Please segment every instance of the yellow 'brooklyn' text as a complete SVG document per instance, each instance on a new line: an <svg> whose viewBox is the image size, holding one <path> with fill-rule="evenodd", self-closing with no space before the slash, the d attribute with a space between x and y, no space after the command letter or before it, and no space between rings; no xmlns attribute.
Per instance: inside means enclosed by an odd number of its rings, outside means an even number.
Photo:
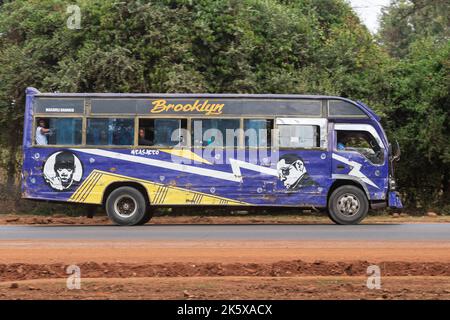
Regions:
<svg viewBox="0 0 450 320"><path fill-rule="evenodd" d="M168 104L166 100L160 99L152 102L153 107L150 112L153 113L158 113L171 111L178 112L196 112L203 113L206 115L217 115L221 114L224 104L218 104L210 103L207 99L202 102L200 100L196 100L194 103L190 104L189 103L185 104L180 103L176 104Z"/></svg>

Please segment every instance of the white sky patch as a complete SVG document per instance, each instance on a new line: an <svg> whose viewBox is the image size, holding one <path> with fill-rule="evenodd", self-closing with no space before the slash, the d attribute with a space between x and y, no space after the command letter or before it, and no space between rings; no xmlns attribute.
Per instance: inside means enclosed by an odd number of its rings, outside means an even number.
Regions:
<svg viewBox="0 0 450 320"><path fill-rule="evenodd" d="M380 17L382 7L390 5L390 0L346 0L351 6L356 13L357 13L361 20L367 27L371 33L376 33L379 27L379 15Z"/></svg>

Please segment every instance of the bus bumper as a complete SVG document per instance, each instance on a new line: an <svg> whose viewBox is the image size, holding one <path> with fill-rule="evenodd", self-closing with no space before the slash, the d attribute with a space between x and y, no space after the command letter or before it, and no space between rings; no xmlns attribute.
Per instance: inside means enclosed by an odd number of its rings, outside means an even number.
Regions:
<svg viewBox="0 0 450 320"><path fill-rule="evenodd" d="M388 206L391 208L395 208L399 209L403 208L399 193L396 191L391 191L389 192L388 201Z"/></svg>

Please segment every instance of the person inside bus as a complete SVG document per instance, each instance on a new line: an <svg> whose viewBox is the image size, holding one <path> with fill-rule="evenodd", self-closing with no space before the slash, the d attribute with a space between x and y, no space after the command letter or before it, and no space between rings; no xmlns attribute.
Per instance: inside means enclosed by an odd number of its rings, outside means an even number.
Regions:
<svg viewBox="0 0 450 320"><path fill-rule="evenodd" d="M37 146L38 145L47 145L48 143L48 138L47 136L51 134L51 130L46 128L46 124L44 119L40 119L38 122L38 126L36 129L36 137L35 137Z"/></svg>
<svg viewBox="0 0 450 320"><path fill-rule="evenodd" d="M357 152L361 154L374 163L378 163L382 162L383 156L382 151L375 139L371 136L364 132L351 132L347 133L338 133L337 146L337 150L342 151L353 151Z"/></svg>
<svg viewBox="0 0 450 320"><path fill-rule="evenodd" d="M337 137L337 146L336 144L337 150L342 151L347 149L348 143L350 139L350 137L346 134L342 132L338 132Z"/></svg>
<svg viewBox="0 0 450 320"><path fill-rule="evenodd" d="M152 145L152 142L150 140L146 139L145 130L144 128L140 128L139 131L139 135L138 144L141 145L148 146Z"/></svg>

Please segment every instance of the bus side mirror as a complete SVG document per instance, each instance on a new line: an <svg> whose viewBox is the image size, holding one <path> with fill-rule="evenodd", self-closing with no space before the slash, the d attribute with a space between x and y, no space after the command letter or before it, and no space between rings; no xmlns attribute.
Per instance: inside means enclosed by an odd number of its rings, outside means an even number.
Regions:
<svg viewBox="0 0 450 320"><path fill-rule="evenodd" d="M389 153L392 161L399 161L401 153L399 145L397 140L396 140L391 144L389 146Z"/></svg>

